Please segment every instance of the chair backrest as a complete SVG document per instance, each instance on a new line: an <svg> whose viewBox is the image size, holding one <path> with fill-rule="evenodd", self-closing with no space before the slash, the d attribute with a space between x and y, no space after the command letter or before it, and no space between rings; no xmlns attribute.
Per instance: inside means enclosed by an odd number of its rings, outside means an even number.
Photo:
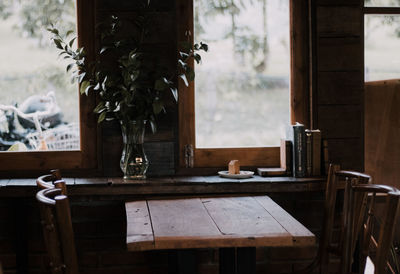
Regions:
<svg viewBox="0 0 400 274"><path fill-rule="evenodd" d="M59 169L54 169L56 170L51 170L49 174L44 175L37 178L36 183L39 189L45 189L58 188L62 189L62 193L63 195L67 195L66 183L62 179L61 174Z"/></svg>
<svg viewBox="0 0 400 274"><path fill-rule="evenodd" d="M374 255L375 269L376 274L386 273L387 260L393 238L395 218L397 214L400 194L399 190L388 186L371 184L371 180L370 176L359 172L343 171L336 165L331 165L329 169L326 192L325 213L325 218L322 236L320 246L320 253L321 273L329 273L329 253L340 256L340 273L345 274L351 273L353 260L358 260L359 269L364 269L367 255L369 255L369 248L371 243L376 243L377 247L376 257ZM374 239L372 233L374 221L374 207L377 194L381 195L385 195L386 200L385 207L383 211L385 216L381 225L378 240ZM333 235L335 220L340 215L339 242L333 242ZM359 254L354 259L354 253L357 242L359 239ZM343 196L337 194L343 192Z"/></svg>
<svg viewBox="0 0 400 274"><path fill-rule="evenodd" d="M329 273L329 254L334 254L342 257L341 266L341 273L348 273L346 269L351 268L351 256L344 255L344 252L348 252L348 249L353 250L356 242L354 237L358 234L359 230L357 229L361 224L363 220L360 212L364 212L365 201L367 194L363 193L359 193L350 199L351 186L362 184L364 185L371 183L371 179L369 175L363 173L348 171L344 171L340 170L339 166L331 164L329 168L325 195L324 216L324 220L323 227L319 249L319 258L321 266L321 273ZM339 242L333 242L334 225L336 224L335 219L343 211L339 229ZM344 197L339 197L338 193L344 191ZM338 208L338 201L342 204ZM349 210L350 204L352 210Z"/></svg>
<svg viewBox="0 0 400 274"><path fill-rule="evenodd" d="M45 243L50 260L51 274L78 274L78 268L77 257L72 226L68 197L62 194L62 190L58 188L46 188L41 190L36 194L36 198L39 203L42 221L42 225Z"/></svg>
<svg viewBox="0 0 400 274"><path fill-rule="evenodd" d="M361 248L359 256L359 261L360 269L364 269L366 264L367 256L370 256L374 264L376 274L388 273L395 273L388 261L390 252L392 245L399 205L400 197L400 191L396 188L384 185L359 185L353 187L355 193L368 193L369 195L367 202L367 215L366 220L362 225L361 229L362 233L359 238L360 238ZM375 212L374 210L378 195L385 200L383 206L379 212L379 217L381 217L381 221L378 236L376 238L373 232L375 223ZM371 246L376 249L376 253L371 251Z"/></svg>

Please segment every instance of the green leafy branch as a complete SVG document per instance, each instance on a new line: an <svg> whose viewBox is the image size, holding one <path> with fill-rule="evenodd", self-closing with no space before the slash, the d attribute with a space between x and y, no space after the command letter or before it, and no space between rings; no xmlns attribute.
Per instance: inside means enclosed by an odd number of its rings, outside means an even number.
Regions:
<svg viewBox="0 0 400 274"><path fill-rule="evenodd" d="M193 45L185 44L183 50L179 52L178 65L178 73L172 73L164 72L152 55L143 50L144 40L148 32L149 19L144 13L136 17L129 25L130 33L127 37L123 35L123 23L117 16L111 16L110 20L101 24L100 38L102 46L98 53L98 60L94 62L88 62L84 48L73 49L75 38L68 40L61 35L53 25L48 29L53 35L52 39L56 47L61 51L60 56L71 61L66 68L67 72L72 73L72 79L77 80L80 85L80 92L87 95L92 91L99 95L100 101L93 111L99 115L98 121L117 119L124 122L134 120L138 122L149 121L152 131L156 132L156 116L166 111L163 98L166 91L170 90L176 102L178 98L178 92L174 81L177 76L187 85L195 78L194 70L189 64L191 57L199 64L202 59L198 52L208 50L208 46L203 43ZM65 37L69 36L72 32L68 32Z"/></svg>

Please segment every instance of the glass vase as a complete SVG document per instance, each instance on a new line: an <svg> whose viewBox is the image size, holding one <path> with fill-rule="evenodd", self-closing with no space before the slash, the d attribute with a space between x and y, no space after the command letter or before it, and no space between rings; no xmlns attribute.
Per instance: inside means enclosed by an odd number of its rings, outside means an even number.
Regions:
<svg viewBox="0 0 400 274"><path fill-rule="evenodd" d="M129 121L127 122L121 121L121 126L123 141L123 147L122 156L120 162L120 166L124 176L123 178L127 180L137 180L146 179L146 174L149 164L148 160L144 151L144 146L143 148L146 120L142 123L136 123L136 121Z"/></svg>

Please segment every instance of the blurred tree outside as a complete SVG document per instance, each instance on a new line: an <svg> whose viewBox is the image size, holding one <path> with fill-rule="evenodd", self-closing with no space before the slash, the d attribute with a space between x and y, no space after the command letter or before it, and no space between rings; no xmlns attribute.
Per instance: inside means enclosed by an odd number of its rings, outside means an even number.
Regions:
<svg viewBox="0 0 400 274"><path fill-rule="evenodd" d="M364 42L365 46L365 81L372 81L394 79L400 79L400 53L397 51L400 46L400 15L392 14L394 15L366 14L364 22L365 26ZM400 7L400 0L365 0L365 6L370 7Z"/></svg>
<svg viewBox="0 0 400 274"><path fill-rule="evenodd" d="M289 123L289 79L290 75L289 10L289 1L271 0L195 0L194 7L194 33L196 41L205 41L211 49L203 58L202 64L196 67L195 94L196 114L196 147L237 147L274 146L279 145L279 141L284 134L285 128Z"/></svg>

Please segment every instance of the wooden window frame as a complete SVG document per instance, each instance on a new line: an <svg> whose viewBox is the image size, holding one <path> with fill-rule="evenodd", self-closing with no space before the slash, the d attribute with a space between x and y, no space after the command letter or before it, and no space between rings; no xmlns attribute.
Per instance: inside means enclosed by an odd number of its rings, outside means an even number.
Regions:
<svg viewBox="0 0 400 274"><path fill-rule="evenodd" d="M58 168L62 169L68 174L77 174L98 169L99 163L97 158L98 142L97 125L96 118L93 112L96 102L95 96L79 96L80 126L80 151L41 151L19 152L0 152L0 177L28 176L51 169ZM95 56L95 0L76 0L77 32L79 47L84 47L89 60L94 60ZM77 86L77 93L79 92Z"/></svg>
<svg viewBox="0 0 400 274"><path fill-rule="evenodd" d="M230 159L239 159L242 166L255 167L275 167L280 165L280 147L231 148L196 148L195 141L195 115L194 92L194 83L190 83L188 88L180 81L178 86L179 94L179 167L181 169L189 168L225 167ZM290 52L291 57L290 66L290 99L291 123L300 122L309 126L311 112L310 107L310 63L309 53L310 49L309 45L310 41L309 30L310 32L309 7L309 1L304 1L290 0ZM177 42L188 40L187 33L193 33L193 0L177 0ZM188 152L187 145L191 145L193 149L193 161L187 161L185 156ZM193 35L190 35L191 42L193 43ZM190 65L194 66L193 61Z"/></svg>

